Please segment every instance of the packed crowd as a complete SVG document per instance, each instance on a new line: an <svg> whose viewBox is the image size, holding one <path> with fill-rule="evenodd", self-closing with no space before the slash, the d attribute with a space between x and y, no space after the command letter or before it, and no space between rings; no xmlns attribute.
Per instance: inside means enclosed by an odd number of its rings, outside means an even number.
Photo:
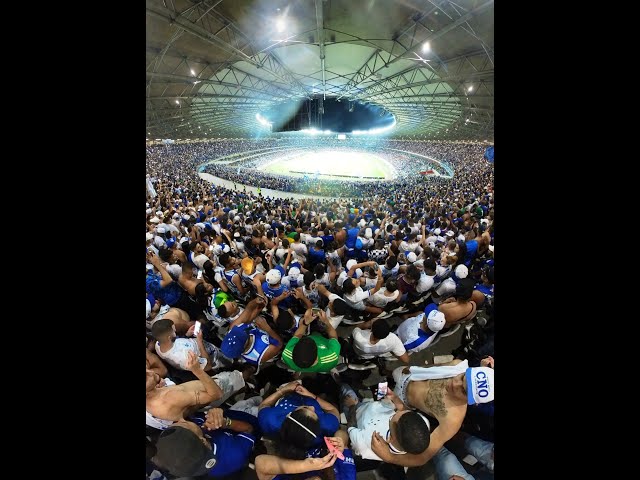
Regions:
<svg viewBox="0 0 640 480"><path fill-rule="evenodd" d="M248 473L260 479L323 479L354 480L358 471L373 470L389 480L405 478L405 467L419 467L431 461L438 480L493 478L494 320L494 225L493 166L483 159L480 145L415 143L402 149L428 151L436 158L445 158L456 169L454 179L432 178L394 185L354 186L357 196L335 200L272 198L202 182L195 170L208 146L176 145L147 148L148 183L146 213L146 372L147 478L237 478ZM425 366L425 354L446 338L458 338L447 363ZM478 461L472 468L461 461L468 453ZM368 378L381 380L367 388Z"/></svg>

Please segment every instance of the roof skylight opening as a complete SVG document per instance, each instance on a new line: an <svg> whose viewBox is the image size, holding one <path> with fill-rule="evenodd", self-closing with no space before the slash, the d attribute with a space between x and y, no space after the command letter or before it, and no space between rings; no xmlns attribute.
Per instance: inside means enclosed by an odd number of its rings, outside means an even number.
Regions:
<svg viewBox="0 0 640 480"><path fill-rule="evenodd" d="M195 76L196 74L192 68L190 71L190 72L192 76Z"/></svg>
<svg viewBox="0 0 640 480"><path fill-rule="evenodd" d="M473 86L469 86L467 89L468 93L469 92L473 91Z"/></svg>
<svg viewBox="0 0 640 480"><path fill-rule="evenodd" d="M175 100L176 104L180 105L179 104L179 100Z"/></svg>
<svg viewBox="0 0 640 480"><path fill-rule="evenodd" d="M276 28L278 32L284 32L286 28L286 23L284 18L281 18L276 21Z"/></svg>
<svg viewBox="0 0 640 480"><path fill-rule="evenodd" d="M430 51L430 41L429 43L428 41L424 43L422 49L423 52L427 52Z"/></svg>

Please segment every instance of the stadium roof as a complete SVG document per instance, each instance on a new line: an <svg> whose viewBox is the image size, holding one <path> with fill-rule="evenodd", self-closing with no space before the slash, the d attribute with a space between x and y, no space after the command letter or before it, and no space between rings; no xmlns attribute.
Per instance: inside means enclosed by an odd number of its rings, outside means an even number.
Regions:
<svg viewBox="0 0 640 480"><path fill-rule="evenodd" d="M493 0L176 0L146 0L146 70L147 138L253 137L269 132L269 127L260 124L255 116L272 105L293 100L331 97L381 106L396 116L397 123L389 136L434 139L493 140L494 124L493 115L494 103Z"/></svg>

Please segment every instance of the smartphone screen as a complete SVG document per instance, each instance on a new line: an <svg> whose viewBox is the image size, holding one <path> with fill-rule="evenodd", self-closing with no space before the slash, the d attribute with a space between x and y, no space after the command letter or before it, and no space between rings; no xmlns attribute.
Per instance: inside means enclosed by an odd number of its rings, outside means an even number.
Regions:
<svg viewBox="0 0 640 480"><path fill-rule="evenodd" d="M379 382L378 387L376 395L376 400L380 400L386 396L388 387L388 383L386 382Z"/></svg>
<svg viewBox="0 0 640 480"><path fill-rule="evenodd" d="M194 332L194 336L197 336L201 328L201 323L200 321L196 321L195 324Z"/></svg>

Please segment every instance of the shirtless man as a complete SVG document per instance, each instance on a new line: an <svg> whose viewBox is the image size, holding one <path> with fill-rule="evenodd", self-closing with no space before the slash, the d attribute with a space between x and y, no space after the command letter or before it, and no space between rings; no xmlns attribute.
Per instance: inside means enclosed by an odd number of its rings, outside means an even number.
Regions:
<svg viewBox="0 0 640 480"><path fill-rule="evenodd" d="M193 297L197 296L196 287L200 284L204 284L206 293L211 293L213 290L213 286L205 282L201 279L197 279L194 273L194 265L189 262L187 262L182 265L182 272L178 279L178 283Z"/></svg>
<svg viewBox="0 0 640 480"><path fill-rule="evenodd" d="M419 410L438 420L438 425L431 433L429 447L421 454L392 455L382 436L374 433L372 437L372 450L385 462L408 467L423 465L435 455L459 430L466 414L468 404L486 403L494 399L494 370L486 366L490 363L484 360L479 368L469 368L467 361L457 359L444 366L426 368L420 367L400 367L394 370L393 375L396 385L394 392L408 406ZM437 377L424 380L425 376Z"/></svg>
<svg viewBox="0 0 640 480"><path fill-rule="evenodd" d="M167 428L177 421L184 420L196 410L214 402L221 403L233 394L245 386L243 375L239 371L223 372L212 378L203 371L194 352L188 352L187 367L199 380L187 382L177 385L162 379L158 374L151 370L147 370L146 379L146 425L162 430Z"/></svg>
<svg viewBox="0 0 640 480"><path fill-rule="evenodd" d="M165 318L173 321L178 335L186 335L187 331L195 324L195 320L191 320L187 312L177 307L170 307L167 305L160 307L160 302L156 301L154 306L152 307L150 316L147 320L147 326L150 330L154 323L159 320Z"/></svg>

